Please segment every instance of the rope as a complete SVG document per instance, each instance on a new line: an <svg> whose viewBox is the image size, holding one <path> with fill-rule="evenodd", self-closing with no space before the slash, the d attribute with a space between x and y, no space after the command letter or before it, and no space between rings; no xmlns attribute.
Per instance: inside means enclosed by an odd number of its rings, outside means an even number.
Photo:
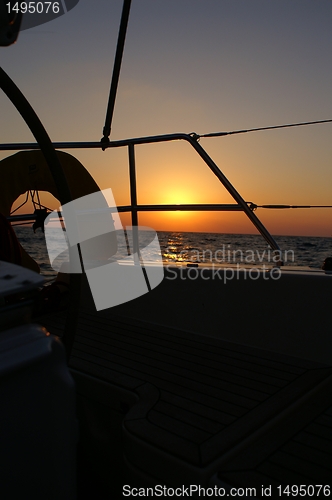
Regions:
<svg viewBox="0 0 332 500"><path fill-rule="evenodd" d="M257 208L272 209L291 209L306 208L304 209L311 208L332 208L332 205L286 205L282 204L270 205L257 205L251 202L248 202L249 206L252 210L256 210Z"/></svg>
<svg viewBox="0 0 332 500"><path fill-rule="evenodd" d="M201 138L218 137L222 136L240 134L250 132L269 130L276 129L296 127L302 126L319 124L326 123L331 123L332 119L326 119L328 120L323 120L304 122L289 124L280 125L274 126L262 127L243 130L238 130L226 132L220 132L204 134L200 135L194 133L194 138L198 139Z"/></svg>

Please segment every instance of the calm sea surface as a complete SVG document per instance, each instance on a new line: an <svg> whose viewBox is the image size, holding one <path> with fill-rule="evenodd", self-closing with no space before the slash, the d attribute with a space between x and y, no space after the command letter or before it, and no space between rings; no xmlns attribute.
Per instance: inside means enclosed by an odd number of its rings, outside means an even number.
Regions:
<svg viewBox="0 0 332 500"><path fill-rule="evenodd" d="M163 260L169 263L174 262L231 263L255 264L268 263L273 263L274 254L260 235L248 235L209 233L177 232L158 232L158 236ZM281 250L281 257L285 265L291 265L308 266L320 269L326 257L332 257L332 238L320 237L276 236L275 238ZM16 226L15 231L22 245L26 250L39 264L43 275L50 277L55 276L55 272L50 265L47 253L44 234L38 229L35 235L30 227ZM126 243L119 241L119 251L126 255ZM152 253L148 258L153 261L158 255ZM151 233L147 233L147 241L151 241Z"/></svg>

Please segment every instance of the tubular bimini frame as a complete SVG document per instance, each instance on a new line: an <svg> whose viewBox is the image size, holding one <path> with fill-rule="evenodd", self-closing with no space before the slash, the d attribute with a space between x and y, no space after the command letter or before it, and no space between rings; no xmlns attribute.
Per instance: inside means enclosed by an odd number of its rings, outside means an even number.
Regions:
<svg viewBox="0 0 332 500"><path fill-rule="evenodd" d="M169 134L136 138L105 142L53 142L54 149L103 149L123 147L128 147L130 183L130 196L131 204L128 206L121 206L117 207L119 212L131 212L132 222L133 227L138 225L138 212L145 211L243 211L256 228L273 250L280 251L279 246L269 232L254 213L253 208L254 204L246 202L235 188L204 149L197 140L196 134L175 133L177 134ZM191 204L149 205L137 205L137 198L136 175L135 152L135 146L145 144L169 142L178 140L187 141L210 169L233 198L236 204ZM26 150L39 149L38 144L31 143L0 144L0 150ZM35 220L32 214L19 219L20 216L13 216L10 220L20 221L27 220Z"/></svg>

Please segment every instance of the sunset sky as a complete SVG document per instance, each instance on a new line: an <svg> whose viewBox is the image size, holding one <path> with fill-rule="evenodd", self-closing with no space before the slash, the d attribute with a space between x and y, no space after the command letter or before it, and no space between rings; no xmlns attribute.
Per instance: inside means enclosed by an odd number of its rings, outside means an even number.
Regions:
<svg viewBox="0 0 332 500"><path fill-rule="evenodd" d="M177 132L196 132L200 134L332 118L332 71L331 60L332 38L332 0L132 0L132 5L111 135L112 140ZM1 65L23 92L36 111L53 141L98 141L102 136L122 4L121 0L81 0L75 8L57 20L23 32L14 46L1 49ZM201 139L201 143L246 201L258 204L332 205L332 124L319 125L217 138ZM136 147L139 203L230 203L234 201L187 143L162 144ZM256 233L255 229L242 213L175 213L140 214L139 222L159 230L207 231L225 233ZM95 150L71 151L93 175L101 188L112 188L117 205L129 204L128 163L125 149L103 151ZM332 209L274 210L259 209L256 213L272 234L332 236ZM35 142L25 124L4 94L0 94L0 120L1 142Z"/></svg>

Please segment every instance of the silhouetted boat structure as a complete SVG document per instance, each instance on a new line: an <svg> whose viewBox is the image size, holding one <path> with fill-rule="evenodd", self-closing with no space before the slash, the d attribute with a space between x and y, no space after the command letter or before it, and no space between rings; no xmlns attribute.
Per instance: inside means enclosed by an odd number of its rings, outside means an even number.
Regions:
<svg viewBox="0 0 332 500"><path fill-rule="evenodd" d="M107 310L96 312L89 287L84 277L79 290L77 278L72 279L73 301L70 310L42 316L38 322L52 334L64 338L68 354L70 371L76 383L77 409L80 429L79 452L79 495L91 491L109 498L117 486L128 485L139 488L165 485L170 488L195 485L207 488L256 488L256 498L262 497L262 487L272 487L276 497L290 484L313 488L324 485L326 494L331 481L332 445L332 403L331 324L330 311L332 276L327 272L305 268L258 268L249 280L247 268L237 270L236 279L231 279L235 269L221 267L222 280L216 277L214 268L177 264L165 267L165 279L157 288L135 300ZM54 143L55 149L128 147L131 196L131 205L117 209L131 212L133 225L137 225L139 210L243 210L273 249L279 247L254 213L255 206L245 202L201 146L194 134L172 134L116 141L103 140L97 143ZM192 146L233 197L236 204L188 206L169 205L141 206L137 204L135 173L135 147L141 144L163 142L183 139ZM57 168L50 146L41 129L34 134L39 144L4 144L1 150L43 149L53 174ZM2 87L14 102L18 92L1 72ZM24 117L29 124L30 111L21 100ZM301 490L311 495L312 489ZM35 458L31 449L31 462Z"/></svg>
<svg viewBox="0 0 332 500"><path fill-rule="evenodd" d="M331 277L318 272L285 271L279 281L245 281L243 276L225 286L216 281L166 280L149 294L134 301L96 314L86 286L79 317L77 331L69 363L76 382L85 438L95 450L90 456L96 461L98 446L105 449L100 456L101 468L106 454L118 464L121 449L127 478L125 484L140 486L163 484L170 486L186 484L245 486L301 484L330 484L331 397L331 341L328 312ZM54 315L43 320L50 332L61 335L64 327L64 316ZM114 464L108 470L111 481Z"/></svg>

